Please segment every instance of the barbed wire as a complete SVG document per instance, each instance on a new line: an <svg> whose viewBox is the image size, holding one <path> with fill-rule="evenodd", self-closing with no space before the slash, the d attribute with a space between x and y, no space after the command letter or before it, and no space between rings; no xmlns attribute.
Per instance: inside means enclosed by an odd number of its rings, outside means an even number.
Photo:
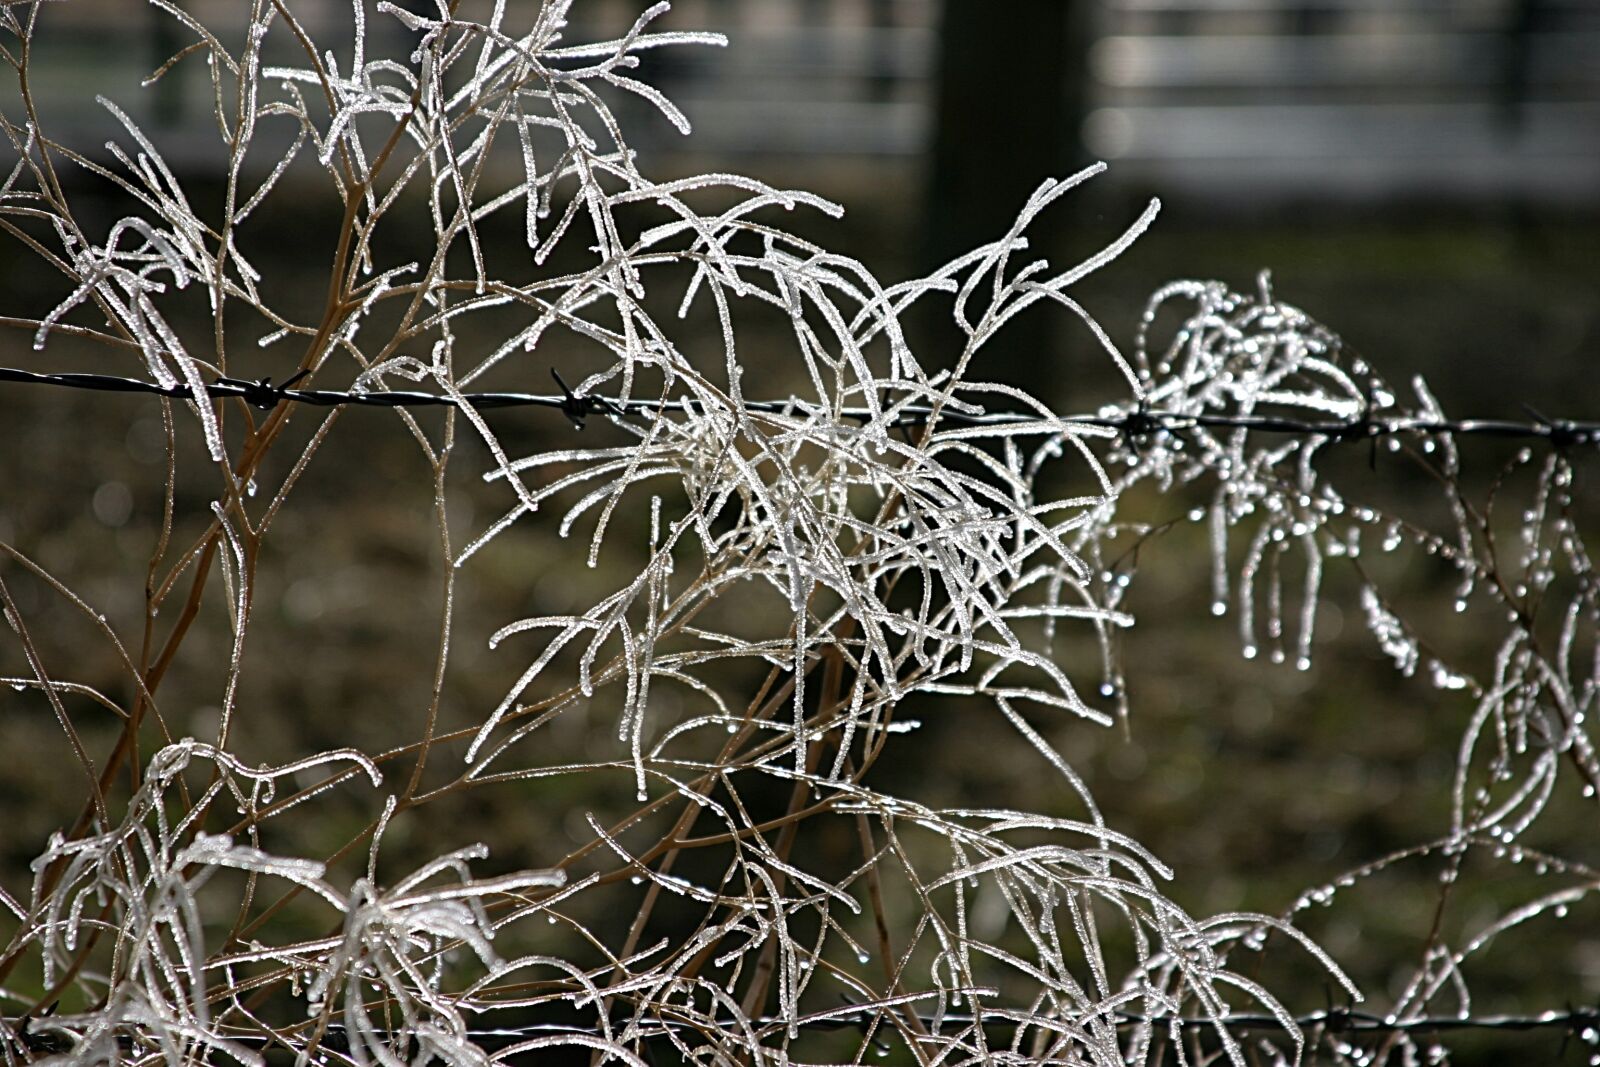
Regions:
<svg viewBox="0 0 1600 1067"><path fill-rule="evenodd" d="M1406 434L1477 435L1513 439L1545 440L1558 447L1600 444L1600 422L1549 418L1529 408L1530 421L1495 419L1425 419L1364 414L1350 419L1307 420L1275 415L1184 413L1142 407L1114 414L1047 416L1016 412L975 413L948 406L892 405L889 425L895 428L917 427L933 419L960 426L1060 425L1109 428L1131 439L1201 428L1234 429L1319 436L1332 441L1369 441ZM561 395L508 392L481 392L452 395L410 390L352 391L292 388L307 372L300 372L280 385L267 378L252 381L222 376L204 388L210 398L237 398L265 411L288 402L320 407L365 406L392 408L455 407L466 405L482 409L534 407L559 410L580 430L588 417L682 413L703 407L696 401L640 400L574 394L557 372L551 370ZM195 400L188 384L163 385L145 380L91 373L38 373L0 366L0 381L88 390L158 395L173 399ZM793 398L785 400L746 400L743 405L747 411L783 415L814 413L820 409ZM864 423L883 417L883 410L845 408L832 413L838 417Z"/></svg>
<svg viewBox="0 0 1600 1067"><path fill-rule="evenodd" d="M1467 1031L1559 1031L1589 1046L1600 1045L1600 1008L1573 1008L1530 1015L1434 1015L1399 1018L1334 1006L1292 1018L1300 1031L1329 1036L1412 1035ZM792 1021L775 1016L748 1020L756 1034L796 1029L867 1031L874 1017L893 1015L909 1022L907 1013L892 1010L912 997L899 997L890 1002L848 1002L834 1009L800 1016ZM1109 1016L1118 1029L1146 1027L1170 1031L1197 1028L1214 1032L1283 1031L1285 1020L1275 1015L1242 1013L1215 1017L1118 1013ZM979 1015L958 1013L931 1014L914 1013L925 1032L937 1036L951 1028L1053 1026L1067 1021L998 1010ZM56 1022L47 1014L0 1020L0 1028L31 1053L67 1052L68 1018ZM485 1051L495 1052L535 1037L562 1034L604 1037L602 1029L558 1023L538 1023L517 1027L467 1030L462 1036ZM666 1039L674 1033L744 1030L732 1023L663 1019L643 1023L620 1016L610 1019L610 1032L623 1043ZM242 1032L218 1036L247 1047L283 1041L285 1035ZM325 1031L319 1043L335 1051L349 1047L343 1026L334 1022Z"/></svg>

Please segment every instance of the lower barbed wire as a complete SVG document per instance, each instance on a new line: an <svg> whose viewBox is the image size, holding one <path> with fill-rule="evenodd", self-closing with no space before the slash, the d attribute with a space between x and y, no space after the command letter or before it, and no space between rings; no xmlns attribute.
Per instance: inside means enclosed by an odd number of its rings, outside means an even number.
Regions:
<svg viewBox="0 0 1600 1067"><path fill-rule="evenodd" d="M1589 1035L1600 1034L1600 1008L1572 1008L1529 1015L1428 1015L1400 1018L1335 1006L1291 1018L1299 1030L1335 1035L1405 1035L1448 1032L1559 1030L1592 1044ZM1119 1029L1145 1028L1245 1031L1284 1031L1283 1019L1270 1014L1235 1013L1221 1016L1086 1012L1080 1017L1032 1014L1024 1011L1000 1009L977 1013L914 1013L915 1020L927 1033L921 1040L941 1041L952 1036L942 1032L949 1028L1059 1029L1062 1024L1074 1025L1105 1018ZM610 1039L620 1044L667 1039L676 1034L717 1032L742 1041L744 1033L770 1034L794 1029L828 1031L864 1028L873 1017L895 1015L908 1020L914 1016L894 1010L909 1000L936 997L939 991L882 1001L849 1002L837 1008L790 1020L776 1015L746 1020L705 1020L656 1018L645 1021L620 1013L609 1020ZM29 1051L51 1054L71 1049L74 1018L42 1016L0 1020L13 1040ZM604 1038L607 1029L551 1022L499 1028L473 1028L456 1035L491 1053L535 1037L565 1034ZM214 1040L249 1047L293 1043L295 1034L221 1031L210 1035ZM337 1052L350 1046L345 1027L334 1022L324 1030L317 1043ZM416 1035L376 1030L366 1037L388 1045L399 1039L416 1040ZM129 1049L137 1038L126 1025L118 1028L118 1045ZM51 1026L40 1031L35 1025L48 1020Z"/></svg>

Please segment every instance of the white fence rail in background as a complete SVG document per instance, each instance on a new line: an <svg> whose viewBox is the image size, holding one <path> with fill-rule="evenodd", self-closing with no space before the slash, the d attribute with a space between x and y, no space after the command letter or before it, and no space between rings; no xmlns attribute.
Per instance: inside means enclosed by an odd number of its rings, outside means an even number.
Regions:
<svg viewBox="0 0 1600 1067"><path fill-rule="evenodd" d="M1389 197L1424 194L1486 199L1511 194L1594 205L1600 185L1600 3L1587 0L1325 0L1289 3L1260 0L1106 0L1090 58L1092 109L1082 128L1089 153L1120 162L1119 169L1167 190L1197 189L1250 196Z"/></svg>
<svg viewBox="0 0 1600 1067"><path fill-rule="evenodd" d="M1062 137L1081 138L1088 156L1116 161L1121 179L1150 184L1169 196L1195 192L1265 201L1322 196L1377 199L1423 193L1487 199L1509 194L1591 205L1600 186L1600 0L1093 0L1088 68L1061 76L1087 78L1088 114ZM737 47L685 57L653 52L648 77L684 108L696 125L696 137L686 143L663 123L643 123L642 149L658 153L686 149L698 155L917 156L930 145L937 72L940 0L677 0L667 22L677 28L719 26ZM150 7L121 0L76 0L44 9L41 18L71 23L73 32L46 37L63 53L35 65L55 82L36 86L47 128L73 143L99 143L116 132L112 117L85 105L87 85L119 100L179 167L214 167L216 134L194 88L209 77L198 57L183 61L168 75L173 84L135 93L127 91L187 43ZM577 31L626 27L642 4L630 0L589 0L576 6ZM347 17L346 3L322 0L292 6L325 41ZM992 38L972 45L994 51L1000 79L1008 36L1028 29L1008 22L997 3ZM190 0L188 8L216 23L241 17L225 0ZM393 18L374 16L370 28L399 47L411 37ZM277 47L291 51L295 43L283 33ZM0 98L9 115L14 88Z"/></svg>

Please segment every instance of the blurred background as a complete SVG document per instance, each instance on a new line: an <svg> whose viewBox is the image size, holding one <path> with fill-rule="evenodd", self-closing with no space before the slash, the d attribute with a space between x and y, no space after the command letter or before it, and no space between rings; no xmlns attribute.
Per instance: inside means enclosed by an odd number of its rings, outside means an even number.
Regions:
<svg viewBox="0 0 1600 1067"><path fill-rule="evenodd" d="M686 140L640 101L619 102L646 170L661 175L725 169L820 193L848 206L843 222L794 220L829 246L864 259L886 281L919 274L1002 232L1039 181L1103 159L1110 169L1056 207L1033 237L1052 260L1077 261L1116 237L1154 195L1163 215L1130 252L1073 290L1121 345L1130 346L1147 296L1174 278L1219 278L1247 292L1266 268L1278 294L1328 325L1397 385L1424 374L1449 415L1600 417L1600 0L678 0L664 27L725 31L731 47L655 51L639 74L680 105L696 128ZM1231 621L1209 619L1206 551L1200 530L1179 529L1151 550L1130 606L1142 620L1126 641L1133 715L1124 731L1066 725L1056 740L1089 780L1110 820L1180 870L1180 899L1194 911L1285 910L1306 887L1445 830L1455 742L1469 707L1395 674L1364 630L1350 579L1331 575L1318 660L1309 674L1241 661ZM67 574L145 552L160 471L159 427L136 400L4 390L0 410L9 426L0 535L29 544ZM427 559L427 509L335 471L310 476L302 509L280 533L317 545L317 559L295 558L282 592L282 622L314 628L362 651L354 660L278 681L278 699L384 717L395 700L384 657L428 656L433 630L400 640L365 592ZM173 22L144 4L75 0L44 12L56 24L35 58L44 124L57 140L89 150L117 132L86 86L105 86L197 188L220 177L207 75L191 62L142 93L132 87L186 43ZM1306 928L1377 992L1417 957L1437 899L1437 868L1421 864L1363 882L1345 906L1305 916ZM1600 914L1532 931L1482 978L1486 1010L1535 1010L1600 999ZM981 376L1023 383L1063 410L1091 410L1116 388L1089 334L1065 316L1033 315L1008 326ZM982 729L955 716L928 729L914 772L953 802L1001 795L1045 810L1055 784L1048 769L966 759ZM5 858L12 870L59 820L40 814L41 789L23 770L0 778L0 798L21 828ZM29 489L71 425L119 419L103 459L56 472L52 494ZM581 0L573 10L572 40L626 29L642 6L629 0ZM1592 807L1545 827L1561 847L1600 864ZM347 4L295 4L315 37L338 40ZM33 265L10 245L0 275L17 301L36 289ZM1370 471L1370 499L1383 504L1416 489L1393 468ZM1442 571L1396 576L1423 606L1446 597ZM1462 930L1505 906L1492 889L1460 904ZM1438 608L1442 638L1473 650L1472 620ZM139 587L107 577L98 601L133 614ZM310 233L329 208L309 200L273 224ZM238 16L226 0L190 0L184 6L213 26ZM1480 491L1501 462L1490 449L1466 488ZM916 324L927 348L953 343L932 320ZM21 334L3 349L9 366L33 359ZM536 818L526 810L479 813L484 821ZM44 712L36 744L60 747ZM1322 1007L1319 985L1292 1008ZM373 33L401 33L393 20L373 20ZM493 596L495 558L479 591ZM461 651L469 676L482 654ZM499 699L492 679L478 699Z"/></svg>
<svg viewBox="0 0 1600 1067"><path fill-rule="evenodd" d="M1273 268L1281 290L1389 366L1384 350L1402 352L1419 370L1446 353L1453 368L1514 367L1531 403L1572 399L1597 336L1595 222L1600 209L1600 4L1593 0L824 0L679 0L658 27L725 31L730 48L667 48L648 53L641 74L682 106L696 129L685 139L636 97L619 102L633 142L657 173L727 168L834 196L852 210L828 243L871 255L879 274L892 278L928 269L1002 232L1038 181L1102 159L1111 170L1047 218L1039 234L1057 255L1081 251L1123 226L1151 195L1164 201L1163 221L1127 260L1088 286L1113 330L1161 280L1205 275L1247 285L1259 269ZM187 43L178 25L155 8L109 0L75 0L48 13L55 28L36 55L45 122L65 143L96 147L115 129L93 95L104 88L159 141L168 161L198 177L218 164L207 74L199 63L180 64L146 92L126 92ZM573 6L569 41L623 31L644 6L631 0L583 0ZM348 5L317 1L296 9L311 35L326 42L348 38ZM207 24L239 20L229 0L188 0L186 7ZM1475 372L1438 383L1446 399L1495 402L1495 391L1468 396ZM410 38L395 19L371 18L368 32L400 42ZM1061 340L1037 333L1016 339L1022 347Z"/></svg>

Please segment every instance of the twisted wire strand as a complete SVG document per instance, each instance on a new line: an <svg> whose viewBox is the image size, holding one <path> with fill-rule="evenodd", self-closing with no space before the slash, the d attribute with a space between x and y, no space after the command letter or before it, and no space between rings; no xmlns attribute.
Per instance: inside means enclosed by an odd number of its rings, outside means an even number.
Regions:
<svg viewBox="0 0 1600 1067"><path fill-rule="evenodd" d="M1469 1031L1528 1032L1554 1029L1591 1045L1600 1031L1600 1007L1548 1011L1533 1015L1427 1015L1397 1019L1339 1006L1295 1016L1293 1023L1303 1031L1328 1035L1422 1034ZM1238 1013L1217 1017L1116 1013L1110 1017L1119 1029L1146 1027L1179 1031L1196 1026L1212 1032L1221 1027L1232 1032L1282 1031L1283 1020L1271 1014ZM506 1028L472 1029L462 1035L490 1053L543 1034L601 1035L603 1031L553 1022ZM1051 1022L999 1010L980 1015L952 1013L937 1015L918 1013L917 1018L931 1036L952 1028L1020 1027ZM873 1016L894 1006L866 1002L843 1005L839 1008L793 1021L798 1028L820 1030L865 1029ZM35 1027L41 1018L24 1017L0 1020L0 1027L26 1048L36 1052L53 1052L61 1036ZM701 1031L721 1026L703 1021L659 1019L632 1025L628 1042L666 1039L672 1032ZM280 1040L277 1036L252 1032L224 1035L228 1041L247 1046L264 1045ZM749 1020L756 1031L788 1029L791 1022L775 1016ZM343 1026L331 1024L319 1043L336 1050L344 1046ZM628 1028L629 1020L621 1017L611 1020L615 1029Z"/></svg>
<svg viewBox="0 0 1600 1067"><path fill-rule="evenodd" d="M895 428L920 426L936 416L939 421L962 426L1079 426L1108 428L1134 439L1198 428L1233 429L1320 436L1333 442L1365 441L1407 434L1473 435L1513 439L1546 440L1557 446L1585 446L1600 443L1600 422L1548 418L1530 410L1529 421L1482 418L1426 419L1364 415L1350 419L1308 420L1269 415L1183 413L1141 408L1117 414L1042 416L1019 412L976 413L917 405L896 406L888 425ZM466 393L456 396L413 390L353 391L292 388L299 375L282 384L223 377L205 386L209 398L237 398L266 411L286 402L320 407L363 406L390 408L458 407L464 404L481 409L536 407L561 411L581 430L587 417L595 415L629 416L687 412L698 406L693 401L633 400L573 393L553 371L562 395L509 392ZM91 373L37 373L0 366L0 382L151 395L187 400L196 399L188 384L163 385L138 379ZM746 411L774 414L806 414L819 409L798 399L744 401ZM864 423L880 416L868 408L844 408L835 413L838 417Z"/></svg>

